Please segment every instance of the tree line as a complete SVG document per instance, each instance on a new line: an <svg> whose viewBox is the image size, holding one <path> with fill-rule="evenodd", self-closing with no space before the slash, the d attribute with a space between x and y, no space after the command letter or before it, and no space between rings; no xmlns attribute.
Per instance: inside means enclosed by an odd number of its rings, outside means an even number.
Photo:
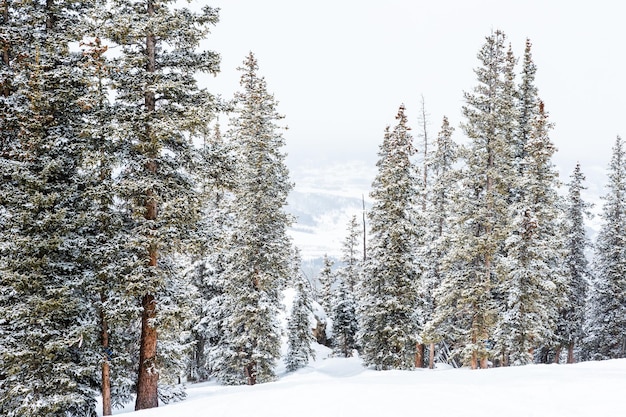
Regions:
<svg viewBox="0 0 626 417"><path fill-rule="evenodd" d="M465 96L463 131L469 140L468 146L455 145L447 118L421 169L414 161L416 151L403 105L399 108L396 126L385 131L373 188L367 260L359 259L356 219L351 223L341 266L335 273L328 259L322 273L322 309L316 309L311 285L299 270L300 257L286 233L293 220L284 210L292 185L285 163L282 117L251 52L242 63L240 89L231 100L220 99L197 85L196 75L219 73L219 54L198 48L218 20L218 11L207 6L196 12L168 0L56 2L50 0L27 2L1 1L0 129L0 415L94 416L97 395L102 395L104 416L134 398L137 411L185 396L180 381L204 380L211 376L226 384L254 384L274 380L284 337L279 319L285 287L296 288L288 323L286 369L303 367L313 355L314 334L345 357L358 350L366 365L379 369L410 369L423 365L426 345L473 367L528 363L537 358L559 357L561 347L583 359L624 357L624 284L620 268L623 258L623 160L621 140L616 145L603 217L606 224L598 239L593 270L587 264L583 221L588 205L580 198L584 177L577 166L565 200L557 195L558 179L550 159L555 150L549 138L550 122L534 85L535 69L527 42L520 85L515 84L515 59L501 32L492 33L479 53L478 86ZM226 112L231 118L224 134L216 118ZM323 310L332 318L332 332L323 332Z"/></svg>
<svg viewBox="0 0 626 417"><path fill-rule="evenodd" d="M339 268L333 273L328 257L320 275L322 303L331 314L335 352L348 357L358 351L366 365L379 369L412 369L444 362L473 369L534 363L621 358L626 357L626 282L623 278L624 245L623 236L624 153L622 140L618 136L609 168L609 183L601 218L605 221L593 246L584 232L591 205L582 199L585 177L578 163L566 184L567 194L559 195L562 185L552 159L556 149L549 136L552 125L535 83L537 68L532 59L532 43L527 39L519 73L515 73L518 62L502 31L491 32L478 54L477 85L464 95L462 131L465 139L461 145L452 140L454 130L445 116L436 139L429 144L423 101L419 122L420 150L414 144L404 105L399 107L396 126L387 128L379 152L378 173L372 185L367 255L363 261L353 252L359 248L356 216L350 221ZM421 163L414 155L421 151Z"/></svg>

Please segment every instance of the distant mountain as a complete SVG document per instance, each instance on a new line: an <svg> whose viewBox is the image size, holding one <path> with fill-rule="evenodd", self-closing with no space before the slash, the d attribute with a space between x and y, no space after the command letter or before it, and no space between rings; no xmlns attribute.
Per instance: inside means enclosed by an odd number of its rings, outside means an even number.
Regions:
<svg viewBox="0 0 626 417"><path fill-rule="evenodd" d="M353 197L340 196L322 191L303 192L295 190L289 195L287 211L293 215L296 220L290 232L296 246L300 248L304 260L308 261L319 260L326 254L335 258L339 258L341 253L341 245L346 236L348 222L354 214L360 222L363 215L363 198L360 194ZM370 209L370 205L366 200L366 210Z"/></svg>

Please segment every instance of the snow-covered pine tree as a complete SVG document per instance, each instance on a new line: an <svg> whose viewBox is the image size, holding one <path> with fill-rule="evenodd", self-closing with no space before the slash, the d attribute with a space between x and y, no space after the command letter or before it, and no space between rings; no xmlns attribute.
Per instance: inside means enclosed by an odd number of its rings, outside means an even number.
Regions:
<svg viewBox="0 0 626 417"><path fill-rule="evenodd" d="M175 283L172 258L176 253L184 252L201 214L200 199L191 169L194 151L192 140L209 125L215 107L211 95L197 86L195 75L200 72L215 74L218 70L219 57L213 52L196 50L217 20L217 10L207 6L197 13L179 5L173 0L154 1L112 0L110 9L112 13L108 30L110 41L119 46L119 55L111 72L116 95L116 120L125 153L119 184L120 195L127 204L133 220L128 247L134 254L134 261L129 266L126 289L128 297L140 299L141 329L136 410L158 406L158 384L160 372L168 358L163 349L168 345L165 338L168 320L173 317L173 298L164 293Z"/></svg>
<svg viewBox="0 0 626 417"><path fill-rule="evenodd" d="M529 136L525 139L522 160L519 164L520 175L515 183L518 193L509 207L512 223L512 232L505 241L506 258L501 266L502 276L500 283L499 293L504 295L505 305L498 318L495 334L496 348L502 364L524 365L532 362L534 349L540 346L552 345L560 309L563 305L564 275L564 243L559 227L561 216L559 198L557 194L558 174L551 158L556 150L549 138L548 133L551 127L543 103L539 102L537 115L530 121Z"/></svg>
<svg viewBox="0 0 626 417"><path fill-rule="evenodd" d="M479 82L472 93L465 93L466 104L462 110L467 121L461 126L471 142L460 150L465 163L461 173L460 190L455 196L454 211L456 215L451 226L450 249L443 262L444 278L437 292L435 316L439 318L455 317L454 332L448 335L459 342L457 351L462 355L464 363L473 369L486 367L489 355L489 345L497 314L498 303L494 296L493 289L499 279L497 272L502 256L502 243L509 233L510 223L507 210L512 186L513 149L511 145L517 119L515 108L512 68L514 61L512 54L505 51L505 34L499 30L489 35L477 56L482 65L475 70Z"/></svg>
<svg viewBox="0 0 626 417"><path fill-rule="evenodd" d="M219 341L223 335L222 324L228 313L224 307L224 274L226 258L224 252L229 230L232 225L232 193L235 186L235 161L231 144L226 142L221 135L219 123L215 123L213 132L205 142L199 155L198 172L203 191L204 213L198 239L203 244L198 259L193 261L193 266L189 272L191 283L197 288L198 298L195 302L196 317L191 332L194 342L188 370L188 380L202 381L208 379L211 372L210 357L216 354L215 349L219 347Z"/></svg>
<svg viewBox="0 0 626 417"><path fill-rule="evenodd" d="M340 261L342 265L336 272L337 278L344 281L347 286L347 290L354 294L357 289L357 284L359 283L361 263L361 253L359 249L359 236L362 234L355 214L353 215L348 223L347 234L342 247L342 253Z"/></svg>
<svg viewBox="0 0 626 417"><path fill-rule="evenodd" d="M521 83L518 89L517 124L513 142L513 154L516 177L510 184L509 213L512 228L505 244L504 251L506 258L500 270L501 276L499 284L495 289L499 302L499 313L494 338L498 363L502 365L531 363L534 347L552 345L559 306L563 301L564 278L563 261L563 237L558 225L561 220L560 204L556 191L559 185L556 171L551 161L555 149L548 136L551 127L538 96L535 84L536 66L532 60L531 43L527 40L524 54Z"/></svg>
<svg viewBox="0 0 626 417"><path fill-rule="evenodd" d="M589 310L589 319L586 327L587 337L586 343L589 359L596 360L622 358L626 357L626 199L626 154L622 139L618 136L614 145L612 158L609 165L609 182L607 186L608 192L604 197L604 203L601 217L604 222L596 239L593 267L594 278L592 282Z"/></svg>
<svg viewBox="0 0 626 417"><path fill-rule="evenodd" d="M582 197L582 191L586 189L584 185L585 177L581 170L580 163L577 163L570 178L566 209L565 224L565 245L566 253L565 264L568 280L566 290L566 297L567 303L565 308L561 310L561 315L557 329L557 335L559 339L560 345L567 348L567 363L575 363L575 348L579 348L584 337L583 328L584 324L588 287L591 277L590 269L586 255L586 251L590 248L590 241L586 234L584 220L591 215L589 211L591 204L584 201Z"/></svg>
<svg viewBox="0 0 626 417"><path fill-rule="evenodd" d="M333 276L337 286L331 298L330 314L333 321L333 344L335 353L349 358L357 347L357 335L358 327L356 297L359 286L359 280L361 273L361 267L359 247L359 237L361 232L355 215L349 220L346 237L342 246L341 265Z"/></svg>
<svg viewBox="0 0 626 417"><path fill-rule="evenodd" d="M86 144L82 135L84 109L79 101L86 93L88 81L82 66L83 55L70 52L69 45L82 39L82 17L92 6L92 2L2 2L2 81L0 134L1 138L0 173L3 183L0 193L1 237L0 254L0 413L4 416L92 416L95 412L95 394L92 376L98 357L91 305L84 297L90 279L84 272L81 258L84 241L82 228L88 215L82 188L81 163Z"/></svg>
<svg viewBox="0 0 626 417"><path fill-rule="evenodd" d="M326 253L323 258L323 265L318 278L321 286L320 293L320 303L324 310L329 317L332 309L333 286L334 282L335 275L332 270L334 263L328 256Z"/></svg>
<svg viewBox="0 0 626 417"><path fill-rule="evenodd" d="M360 341L364 363L379 370L394 369L412 369L415 364L416 344L418 340L418 321L415 314L421 265L416 257L416 247L419 238L417 225L422 223L416 208L421 202L419 193L421 189L416 168L411 159L415 152L405 113L405 107L401 104L396 117L397 123L393 130L386 129L383 143L379 149L378 173L372 185L371 197L375 200L369 215L371 234L369 255L365 267L360 297Z"/></svg>
<svg viewBox="0 0 626 417"><path fill-rule="evenodd" d="M80 100L80 105L85 111L84 118L86 122L81 134L86 140L87 145L83 156L82 173L84 180L83 193L90 203L89 211L82 234L85 239L82 260L87 274L91 277L89 286L84 287L84 298L96 308L98 319L98 330L101 347L100 358L100 382L102 398L103 415L111 415L113 407L119 407L130 401L134 379L132 374L136 359L130 354L138 336L135 326L130 325L135 315L136 308L124 298L124 268L128 261L128 254L123 248L128 236L125 232L125 214L116 204L114 171L119 168L120 147L114 132L112 106L109 100L109 64L105 56L107 48L102 42L97 29L103 22L97 17L105 14L100 6L92 10L87 32L90 36L81 43L84 59L83 67L90 80L89 88Z"/></svg>
<svg viewBox="0 0 626 417"><path fill-rule="evenodd" d="M255 56L251 52L239 69L242 73L240 82L242 90L235 95L235 108L228 137L236 148L238 160L237 168L238 176L234 194L234 220L225 272L225 301L229 314L224 323L224 345L220 347L220 356L216 365L219 369L218 376L223 382L233 384L253 384L270 381L275 378L275 365L280 356L281 331L277 316L282 307L282 292L290 275L291 244L286 232L293 219L284 211L289 191L292 189L283 151L284 141L278 122L283 118L277 111L277 104L273 96L268 93L265 78L258 76L258 65Z"/></svg>
<svg viewBox="0 0 626 417"><path fill-rule="evenodd" d="M435 143L435 149L428 164L431 173L426 210L426 233L425 244L422 249L425 258L428 262L421 280L420 291L420 306L423 316L423 327L422 340L429 344L429 368L433 368L434 364L435 342L447 343L445 336L449 331L444 328L452 323L450 316L435 321L435 293L442 281L443 272L441 262L450 244L448 237L450 219L452 218L452 198L457 182L455 166L458 160L458 145L453 141L452 136L454 129L449 123L448 119L444 116L441 128Z"/></svg>
<svg viewBox="0 0 626 417"><path fill-rule="evenodd" d="M312 345L315 341L313 335L311 322L312 312L311 287L301 270L301 258L298 248L295 248L294 253L292 277L292 282L295 289L295 294L287 324L288 339L287 342L287 353L285 358L285 362L287 371L294 371L307 365L310 359L315 359L315 352Z"/></svg>
<svg viewBox="0 0 626 417"><path fill-rule="evenodd" d="M518 90L518 127L514 142L515 146L514 155L517 169L520 174L523 168L523 161L527 151L526 144L532 136L533 121L539 116L539 105L538 90L535 84L535 80L537 68L532 58L532 44L528 38L526 41L521 74L521 81Z"/></svg>
<svg viewBox="0 0 626 417"><path fill-rule="evenodd" d="M334 354L345 358L352 357L354 351L358 348L357 339L358 324L357 317L357 306L354 293L350 291L348 281L343 277L338 277L338 287L335 292L333 305L331 313L333 324L333 336L332 343Z"/></svg>

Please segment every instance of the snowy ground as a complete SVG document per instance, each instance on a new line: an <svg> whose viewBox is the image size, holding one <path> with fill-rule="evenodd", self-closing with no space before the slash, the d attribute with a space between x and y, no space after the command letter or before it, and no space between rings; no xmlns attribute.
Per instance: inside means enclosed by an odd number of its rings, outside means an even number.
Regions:
<svg viewBox="0 0 626 417"><path fill-rule="evenodd" d="M278 381L250 387L246 386L228 387L210 383L188 386L188 400L154 409L131 413L132 405L126 410L116 410L114 414L128 413L128 417L206 417L235 417L239 416L270 417L331 417L446 416L551 417L575 417L579 416L626 417L626 369L626 359L570 365L534 365L473 371L466 369L448 369L378 372L363 368L359 359L329 358L326 348L318 347L318 359L302 370L289 374L282 372Z"/></svg>

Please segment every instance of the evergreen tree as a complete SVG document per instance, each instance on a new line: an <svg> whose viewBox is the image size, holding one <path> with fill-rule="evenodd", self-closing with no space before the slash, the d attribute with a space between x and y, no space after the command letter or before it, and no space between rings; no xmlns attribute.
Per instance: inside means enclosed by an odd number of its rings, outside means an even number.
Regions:
<svg viewBox="0 0 626 417"><path fill-rule="evenodd" d="M345 282L347 286L347 290L354 294L356 290L359 280L361 261L360 263L359 240L361 233L355 214L349 221L347 232L347 235L342 246L342 255L340 260L342 265L337 271L337 278Z"/></svg>
<svg viewBox="0 0 626 417"><path fill-rule="evenodd" d="M414 207L420 203L418 190L420 186L415 167L410 159L415 152L407 123L404 105L401 105L396 118L398 122L392 131L387 128L377 164L378 173L372 185L371 196L375 201L369 214L371 229L370 255L366 263L362 285L360 338L365 364L381 370L390 369L410 369L414 367L418 330L415 312L421 264L420 266L415 254L419 236L417 226L421 221Z"/></svg>
<svg viewBox="0 0 626 417"><path fill-rule="evenodd" d="M513 150L511 145L516 119L512 69L514 63L513 54L505 52L504 44L506 37L500 30L488 36L477 57L483 65L475 70L479 83L472 93L465 93L466 106L462 110L467 121L461 126L471 142L460 151L466 165L461 172L460 190L455 196L455 211L450 238L451 247L444 261L444 276L441 287L437 291L435 328L446 317L455 317L454 332L448 335L459 342L457 351L462 355L464 362L473 368L486 367L489 354L489 341L492 336L497 314L498 301L494 294L494 287L499 281L497 270L502 260L502 243L509 233L510 225L507 209L513 184Z"/></svg>
<svg viewBox="0 0 626 417"><path fill-rule="evenodd" d="M126 216L115 201L115 179L112 173L119 168L120 145L116 138L112 121L113 110L108 98L109 88L109 63L105 58L106 48L98 35L99 20L94 20L89 26L88 32L97 36L83 42L84 68L91 81L89 88L79 103L85 111L84 117L86 122L80 136L86 138L87 146L83 155L84 194L91 203L88 210L89 215L82 231L84 239L82 260L87 273L91 276L90 286L84 288L86 301L96 307L99 327L98 331L101 346L100 383L102 397L103 415L112 415L112 407L121 406L131 400L131 391L134 384L132 375L135 359L130 353L138 335L129 324L134 319L134 307L124 297L124 269L129 256L123 247L128 237L125 232ZM95 8L93 14L102 13L101 8Z"/></svg>
<svg viewBox="0 0 626 417"><path fill-rule="evenodd" d="M217 22L217 11L207 6L198 14L176 4L173 0L155 1L112 0L108 37L120 48L111 73L116 95L116 120L119 130L118 134L124 146L124 165L119 178L120 195L132 216L128 246L133 254L133 261L128 267L126 291L129 298L140 299L141 328L136 410L158 406L158 383L161 372L171 357L164 349L170 346L165 336L177 309L174 293L183 288L176 285L174 255L188 250L187 245L200 217L200 201L191 169L195 149L189 141L209 125L214 106L211 95L197 87L195 76L198 72L215 74L218 70L219 57L213 52L197 52L200 41L206 37L210 27Z"/></svg>
<svg viewBox="0 0 626 417"><path fill-rule="evenodd" d="M586 179L578 162L570 178L566 210L566 226L565 241L566 255L565 264L567 269L568 281L566 292L567 303L566 308L562 309L558 329L558 334L561 344L568 349L567 363L574 363L575 359L574 352L575 347L579 347L584 335L583 329L587 295L587 288L591 275L585 251L590 247L589 239L586 235L584 222L585 216L590 216L589 210L591 205L583 200L581 194L586 188L583 184Z"/></svg>
<svg viewBox="0 0 626 417"><path fill-rule="evenodd" d="M609 167L609 173L608 194L604 196L604 204L601 216L604 222L597 237L594 264L594 278L591 290L589 310L590 316L587 326L587 348L590 358L595 360L621 358L626 357L626 204L624 203L626 194L626 156L622 139L618 137L614 146L612 158Z"/></svg>
<svg viewBox="0 0 626 417"><path fill-rule="evenodd" d="M197 241L202 242L202 249L190 272L190 281L197 288L198 298L195 303L196 318L191 330L194 346L191 355L188 373L188 380L205 381L211 374L210 357L216 354L215 349L219 348L219 342L223 334L223 322L227 314L224 308L224 276L226 257L224 253L229 231L232 226L232 195L235 185L235 162L232 146L222 138L219 123L216 123L213 134L204 143L202 151L199 155L198 170L203 192L204 213Z"/></svg>
<svg viewBox="0 0 626 417"><path fill-rule="evenodd" d="M357 341L358 322L357 319L357 308L354 294L349 288L349 284L345 277L338 277L338 287L336 292L332 310L333 330L333 347L334 353L346 358L353 355L354 350L358 348Z"/></svg>
<svg viewBox="0 0 626 417"><path fill-rule="evenodd" d="M287 325L288 336L287 345L288 350L285 360L286 367L288 371L294 371L307 365L310 359L315 359L315 353L311 344L316 341L313 336L311 323L312 309L312 305L310 293L311 291L309 283L301 272L301 261L299 251L296 247L294 256L292 277L295 288L295 295Z"/></svg>
<svg viewBox="0 0 626 417"><path fill-rule="evenodd" d="M50 2L2 3L0 98L0 135L1 139L0 172L3 182L0 195L2 239L0 252L0 414L8 416L91 416L96 411L92 375L97 358L91 305L85 299L84 289L90 286L90 278L85 272L81 258L87 205L82 191L84 184L81 168L86 143L82 135L84 110L80 101L87 91L89 80L82 67L83 56L70 52L69 44L83 38L81 16L89 12L92 2L54 4Z"/></svg>
<svg viewBox="0 0 626 417"><path fill-rule="evenodd" d="M539 115L539 104L538 91L535 85L535 80L537 68L532 58L532 45L529 39L527 39L524 54L521 77L521 82L518 88L518 119L519 121L517 134L515 138L515 148L514 155L517 169L521 173L523 160L526 155L526 144L531 138L533 126L533 122Z"/></svg>
<svg viewBox="0 0 626 417"><path fill-rule="evenodd" d="M512 231L505 243L506 258L502 265L502 277L499 292L505 296L504 308L499 316L495 335L496 349L501 356L501 363L520 365L531 363L533 359L533 349L538 346L550 345L554 340L554 335L559 309L562 305L564 296L563 243L558 224L560 220L559 201L557 193L558 175L551 159L556 149L547 135L551 125L540 101L538 114L531 122L530 134L524 143L523 158L519 165L521 173L516 184L518 194L509 207L512 219Z"/></svg>
<svg viewBox="0 0 626 417"><path fill-rule="evenodd" d="M331 315L330 314L332 307L333 288L334 280L334 275L332 269L334 263L330 259L326 253L323 259L323 266L320 272L319 279L321 287L320 296L320 303L327 315Z"/></svg>
<svg viewBox="0 0 626 417"><path fill-rule="evenodd" d="M232 120L229 135L238 152L237 179L233 205L236 209L225 273L225 292L228 315L224 323L225 333L218 360L219 378L224 382L234 384L251 384L270 381L275 378L274 368L280 356L281 332L277 317L281 307L281 292L291 274L290 261L290 241L285 231L291 223L291 218L283 210L292 185L289 180L283 152L284 140L277 123L282 117L276 111L277 104L273 96L268 93L265 80L258 75L258 66L256 58L251 52L240 69L242 91L235 95L235 116Z"/></svg>
<svg viewBox="0 0 626 417"><path fill-rule="evenodd" d="M498 319L494 336L495 350L499 364L525 364L532 360L534 346L553 345L555 325L558 315L558 308L564 301L563 239L562 232L557 226L561 221L560 202L555 194L558 183L557 176L550 160L555 150L548 137L550 126L534 85L536 67L532 59L531 44L527 39L523 62L521 83L517 91L517 124L514 128L512 157L517 177L510 181L509 212L511 230L504 246L504 261L499 271L501 277L494 291L498 304ZM513 69L513 59L510 58L508 67ZM506 80L512 80L512 76L507 76ZM549 298L547 292L553 292Z"/></svg>
<svg viewBox="0 0 626 417"><path fill-rule="evenodd" d="M458 160L458 147L452 139L454 128L450 126L448 119L444 116L441 128L436 140L436 148L428 164L432 174L431 186L429 187L425 218L426 216L426 243L423 247L424 257L428 263L421 280L420 297L424 332L422 336L423 340L430 343L430 356L429 365L432 369L434 362L434 356L435 342L444 342L449 329L444 330L444 322L440 320L435 320L435 293L443 279L443 270L441 262L450 245L449 238L449 224L453 214L451 196L454 192L457 180L455 166ZM451 324L450 317L445 317L446 323ZM435 322L439 322L437 326L433 326Z"/></svg>
<svg viewBox="0 0 626 417"><path fill-rule="evenodd" d="M337 286L331 299L330 313L333 321L333 343L335 352L345 357L350 357L357 346L357 336L358 326L356 302L355 300L359 282L361 263L358 249L359 243L360 229L355 214L348 223L347 234L342 247L341 266L334 276Z"/></svg>

